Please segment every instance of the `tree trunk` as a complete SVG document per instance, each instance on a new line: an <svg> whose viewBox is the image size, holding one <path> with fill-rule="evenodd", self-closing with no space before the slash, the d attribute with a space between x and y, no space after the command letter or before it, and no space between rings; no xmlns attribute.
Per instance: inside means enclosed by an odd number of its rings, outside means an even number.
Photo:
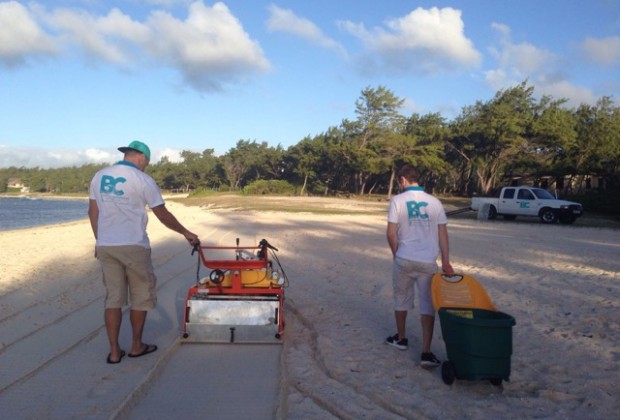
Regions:
<svg viewBox="0 0 620 420"><path fill-rule="evenodd" d="M396 177L396 173L395 168L392 168L391 171L389 184L388 189L388 200L391 198L394 184L394 181Z"/></svg>
<svg viewBox="0 0 620 420"><path fill-rule="evenodd" d="M308 178L308 177L307 173L304 177L304 181L300 192L300 196L303 196L305 192L306 187Z"/></svg>
<svg viewBox="0 0 620 420"><path fill-rule="evenodd" d="M377 183L376 181L368 191L368 195L370 196L377 185Z"/></svg>

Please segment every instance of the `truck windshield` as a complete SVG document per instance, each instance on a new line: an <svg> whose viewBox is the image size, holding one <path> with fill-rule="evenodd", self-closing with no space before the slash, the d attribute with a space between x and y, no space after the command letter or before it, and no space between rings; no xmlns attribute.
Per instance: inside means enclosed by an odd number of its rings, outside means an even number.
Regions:
<svg viewBox="0 0 620 420"><path fill-rule="evenodd" d="M555 199L555 197L547 191L543 189L535 188L533 188L532 191L538 199Z"/></svg>

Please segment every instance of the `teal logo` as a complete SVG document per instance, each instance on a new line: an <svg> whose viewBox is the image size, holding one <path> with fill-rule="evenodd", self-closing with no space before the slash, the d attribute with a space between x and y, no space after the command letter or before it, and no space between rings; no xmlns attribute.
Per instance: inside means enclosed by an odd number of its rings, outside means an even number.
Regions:
<svg viewBox="0 0 620 420"><path fill-rule="evenodd" d="M126 178L122 177L116 178L108 175L104 175L101 180L100 191L103 194L112 194L116 196L120 196L124 195L124 191L117 188L118 184L126 183Z"/></svg>
<svg viewBox="0 0 620 420"><path fill-rule="evenodd" d="M416 219L420 220L424 220L429 218L428 213L427 215L424 208L428 206L428 202L423 202L409 201L405 204L407 205L408 215L409 220Z"/></svg>
<svg viewBox="0 0 620 420"><path fill-rule="evenodd" d="M523 202L518 203L520 204L520 208L530 208L530 203L528 202L523 201Z"/></svg>

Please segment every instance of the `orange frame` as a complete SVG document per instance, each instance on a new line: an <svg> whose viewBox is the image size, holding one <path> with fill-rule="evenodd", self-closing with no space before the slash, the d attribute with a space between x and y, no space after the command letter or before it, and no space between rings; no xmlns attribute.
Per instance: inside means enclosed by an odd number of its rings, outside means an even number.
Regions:
<svg viewBox="0 0 620 420"><path fill-rule="evenodd" d="M269 265L269 260L266 246L261 247L229 246L205 246L199 245L197 248L199 253L201 262L208 268L232 271L230 286L225 287L220 284L209 286L194 286L189 289L186 298L183 325L183 333L187 334L188 303L192 296L199 293L207 293L210 295L228 295L249 296L278 296L278 314L277 318L278 328L278 334L281 335L284 329L284 290L282 286L278 285L272 285L260 288L254 287L244 287L241 275L240 270L251 270L266 269ZM204 251L209 249L216 250L262 250L265 258L253 260L213 260L207 258Z"/></svg>

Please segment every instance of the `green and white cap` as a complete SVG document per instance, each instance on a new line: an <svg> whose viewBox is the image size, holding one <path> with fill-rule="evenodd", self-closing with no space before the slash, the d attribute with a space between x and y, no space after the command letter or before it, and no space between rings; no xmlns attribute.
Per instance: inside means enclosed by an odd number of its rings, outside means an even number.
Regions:
<svg viewBox="0 0 620 420"><path fill-rule="evenodd" d="M141 153L145 155L148 160L150 161L151 155L150 149L147 145L140 141L134 140L128 146L124 147L120 147L117 149L121 152L125 153L129 151L136 151Z"/></svg>

